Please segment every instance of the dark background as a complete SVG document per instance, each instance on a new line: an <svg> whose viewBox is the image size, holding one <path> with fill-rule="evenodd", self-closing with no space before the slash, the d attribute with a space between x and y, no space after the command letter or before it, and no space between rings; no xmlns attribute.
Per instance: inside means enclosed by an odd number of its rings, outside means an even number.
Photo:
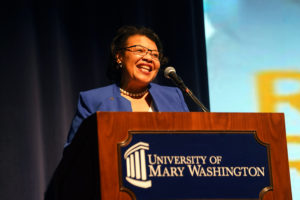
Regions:
<svg viewBox="0 0 300 200"><path fill-rule="evenodd" d="M0 12L0 54L1 94L0 103L1 107L0 134L0 200L20 199L27 200L37 200L42 199L48 183L61 158L69 127L75 111L79 91L85 90L110 84L105 75L110 42L116 30L122 25L142 25L152 28L160 37L164 45L165 53L169 58L169 65L174 66L187 85L205 105L209 108L209 100L206 61L203 12L202 0L181 0L177 1L163 0L135 0L131 1L119 0L110 1L82 0L74 0L28 1L13 1L9 4L1 5ZM161 72L156 79L158 83L172 85L171 81L164 78ZM188 100L189 107L194 111L200 110Z"/></svg>

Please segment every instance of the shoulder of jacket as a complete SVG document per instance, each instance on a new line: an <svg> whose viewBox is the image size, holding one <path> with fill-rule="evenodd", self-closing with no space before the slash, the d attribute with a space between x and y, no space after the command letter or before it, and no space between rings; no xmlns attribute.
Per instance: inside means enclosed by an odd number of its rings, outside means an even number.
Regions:
<svg viewBox="0 0 300 200"><path fill-rule="evenodd" d="M151 84L150 93L152 89L152 91L154 91L159 92L159 91L163 92L163 94L173 95L176 94L181 93L180 89L176 87L172 86L168 86L160 85L155 83L151 83Z"/></svg>
<svg viewBox="0 0 300 200"><path fill-rule="evenodd" d="M106 99L108 97L114 96L113 95L114 88L117 86L115 84L111 84L111 85L106 86L92 89L85 91L80 92L80 96L83 98L92 99L97 99L98 101L102 99Z"/></svg>
<svg viewBox="0 0 300 200"><path fill-rule="evenodd" d="M157 89L168 90L172 89L170 90L175 90L179 88L173 86L169 86L161 85L156 83L152 83L150 84L153 89Z"/></svg>

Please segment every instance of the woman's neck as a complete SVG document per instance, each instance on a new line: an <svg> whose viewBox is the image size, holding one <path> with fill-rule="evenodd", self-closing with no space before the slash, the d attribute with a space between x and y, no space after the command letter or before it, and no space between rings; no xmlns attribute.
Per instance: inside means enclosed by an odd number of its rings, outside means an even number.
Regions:
<svg viewBox="0 0 300 200"><path fill-rule="evenodd" d="M148 85L137 84L135 83L131 83L123 81L121 81L120 88L121 88L125 91L131 93L140 93L144 92L148 90Z"/></svg>

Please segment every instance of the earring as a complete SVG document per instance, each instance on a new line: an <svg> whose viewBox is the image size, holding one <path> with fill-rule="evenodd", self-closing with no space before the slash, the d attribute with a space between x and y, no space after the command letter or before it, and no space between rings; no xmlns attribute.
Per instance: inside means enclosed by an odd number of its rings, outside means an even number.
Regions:
<svg viewBox="0 0 300 200"><path fill-rule="evenodd" d="M118 67L119 69L123 68L121 61L119 64L118 62Z"/></svg>

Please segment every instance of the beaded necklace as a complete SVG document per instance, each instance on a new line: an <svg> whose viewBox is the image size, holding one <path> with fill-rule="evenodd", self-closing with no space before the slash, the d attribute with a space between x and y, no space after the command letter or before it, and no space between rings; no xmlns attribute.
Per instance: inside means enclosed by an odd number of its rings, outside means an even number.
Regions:
<svg viewBox="0 0 300 200"><path fill-rule="evenodd" d="M138 93L131 93L121 88L120 87L120 92L125 95L128 96L133 97L137 98L135 97L140 97L144 96L144 93L145 95L148 91L148 88L142 92Z"/></svg>

